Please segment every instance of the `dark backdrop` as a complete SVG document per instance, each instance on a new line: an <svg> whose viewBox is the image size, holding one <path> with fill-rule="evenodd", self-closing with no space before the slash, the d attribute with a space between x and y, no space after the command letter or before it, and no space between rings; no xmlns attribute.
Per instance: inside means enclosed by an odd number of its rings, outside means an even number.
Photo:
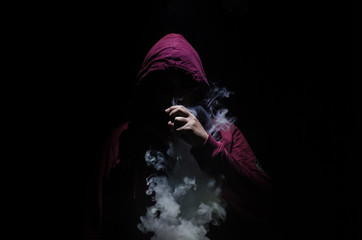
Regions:
<svg viewBox="0 0 362 240"><path fill-rule="evenodd" d="M339 3L307 3L295 2L214 0L107 1L8 1L3 1L4 69L4 102L10 124L4 126L10 133L9 142L13 145L9 189L10 201L16 203L10 209L9 221L16 227L13 235L23 234L52 239L71 239L70 234L76 230L86 184L99 156L102 143L109 132L127 118L126 107L136 75L149 48L165 34L175 32L183 34L199 53L209 80L217 82L235 93L227 104L264 168L273 179L274 195L274 238L279 239L302 239L312 237L335 239L345 236L354 237L354 182L356 170L353 163L354 100L353 73L353 11Z"/></svg>

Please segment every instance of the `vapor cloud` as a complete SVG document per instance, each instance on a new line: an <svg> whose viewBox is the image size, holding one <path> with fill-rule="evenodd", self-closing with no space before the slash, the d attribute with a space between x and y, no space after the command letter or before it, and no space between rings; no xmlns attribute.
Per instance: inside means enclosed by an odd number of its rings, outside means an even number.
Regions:
<svg viewBox="0 0 362 240"><path fill-rule="evenodd" d="M144 233L151 232L155 233L151 240L208 240L207 234L210 224L217 225L226 219L225 202L221 196L222 175L217 178L211 177L201 170L195 158L191 153L191 146L180 138L176 136L169 143L169 147L166 153L162 153L156 149L151 149L146 152L145 159L147 165L153 167L157 173L147 178L146 180L148 187L146 194L150 196L154 201L154 205L147 208L145 215L140 217L140 222L137 227ZM206 109L201 106L188 107L189 111L197 117L211 136L217 138L220 130L227 130L236 119L226 117L229 110L218 107L220 98L229 97L229 93L225 88L221 89L214 87L211 97L205 103ZM174 105L178 101L173 101Z"/></svg>

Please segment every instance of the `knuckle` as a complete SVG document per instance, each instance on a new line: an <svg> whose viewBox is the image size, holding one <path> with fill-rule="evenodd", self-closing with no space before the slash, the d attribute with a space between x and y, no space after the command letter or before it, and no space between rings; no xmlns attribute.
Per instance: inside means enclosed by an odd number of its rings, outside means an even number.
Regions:
<svg viewBox="0 0 362 240"><path fill-rule="evenodd" d="M178 109L179 109L179 111L185 112L185 107L181 105L180 105Z"/></svg>

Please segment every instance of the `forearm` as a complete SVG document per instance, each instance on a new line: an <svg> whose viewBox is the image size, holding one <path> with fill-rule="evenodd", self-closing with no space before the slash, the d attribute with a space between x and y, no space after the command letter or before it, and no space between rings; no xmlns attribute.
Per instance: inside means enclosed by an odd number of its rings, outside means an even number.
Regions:
<svg viewBox="0 0 362 240"><path fill-rule="evenodd" d="M270 178L262 171L257 168L253 160L243 161L239 160L226 150L221 142L218 142L210 136L201 147L192 149L192 152L199 164L201 168L213 175L218 174L222 174L231 181L235 179L242 180L248 182L258 188L267 188L264 190L268 191L268 187L270 186ZM240 155L243 153L237 153Z"/></svg>
<svg viewBox="0 0 362 240"><path fill-rule="evenodd" d="M253 159L243 160L242 152L234 149L234 155L227 151L221 142L217 142L210 136L201 148L193 149L193 153L201 168L212 176L223 175L225 176L223 192L227 200L246 215L259 219L265 218L270 213L271 191L271 179L262 171L255 166Z"/></svg>

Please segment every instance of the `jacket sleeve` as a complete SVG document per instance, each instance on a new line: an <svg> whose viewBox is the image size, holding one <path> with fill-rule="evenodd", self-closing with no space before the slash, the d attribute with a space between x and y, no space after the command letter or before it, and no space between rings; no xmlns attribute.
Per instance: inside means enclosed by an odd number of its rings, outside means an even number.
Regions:
<svg viewBox="0 0 362 240"><path fill-rule="evenodd" d="M208 138L201 148L194 149L193 153L198 161L200 166L212 174L218 173L224 175L225 179L223 187L223 196L236 210L244 216L259 221L263 221L269 218L271 213L271 179L258 165L258 161L242 133L235 125L230 131L222 133L222 140L220 143L210 136Z"/></svg>
<svg viewBox="0 0 362 240"><path fill-rule="evenodd" d="M101 160L96 166L95 174L90 180L86 190L86 195L82 211L81 221L79 235L79 239L84 240L101 240L102 216L102 200L103 190L105 182L109 179L111 170L113 168L120 162L119 153L119 138L122 132L128 128L128 122L116 128L106 140L103 146L102 151Z"/></svg>

